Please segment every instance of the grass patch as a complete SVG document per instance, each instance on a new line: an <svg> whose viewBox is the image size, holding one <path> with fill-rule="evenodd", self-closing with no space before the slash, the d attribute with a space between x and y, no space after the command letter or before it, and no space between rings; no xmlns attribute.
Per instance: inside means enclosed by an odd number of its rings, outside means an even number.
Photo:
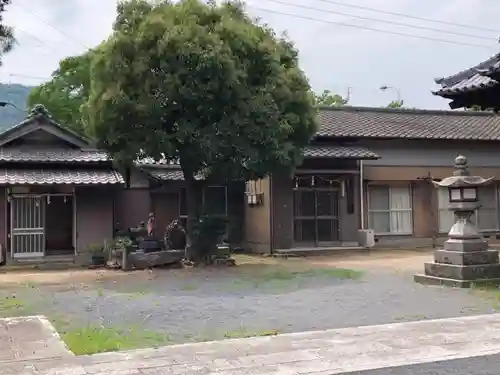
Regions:
<svg viewBox="0 0 500 375"><path fill-rule="evenodd" d="M27 305L22 299L18 298L14 295L10 296L4 296L0 298L0 316L17 316L25 314L26 312Z"/></svg>
<svg viewBox="0 0 500 375"><path fill-rule="evenodd" d="M287 290L291 288L298 288L310 281L349 280L358 280L362 278L364 274L362 271L350 269L326 267L311 267L300 263L284 262L285 263L266 264L262 264L258 266L253 265L244 265L234 268L230 283L221 288L221 291L234 291L249 287L257 289L263 289L275 291L280 290Z"/></svg>
<svg viewBox="0 0 500 375"><path fill-rule="evenodd" d="M279 331L273 329L269 330L255 331L250 331L243 327L241 327L237 329L232 331L228 331L224 333L224 338L228 339L247 338L256 337L275 336L279 334Z"/></svg>
<svg viewBox="0 0 500 375"><path fill-rule="evenodd" d="M195 285L191 284L185 284L180 287L180 290L185 291L192 291L197 289L197 287Z"/></svg>
<svg viewBox="0 0 500 375"><path fill-rule="evenodd" d="M302 282L308 279L313 279L358 280L364 275L361 271L338 268L325 268L303 269L292 269L280 266L276 266L266 271L258 272L251 275L246 280L253 282L256 288L268 285L272 286L285 285L296 282Z"/></svg>
<svg viewBox="0 0 500 375"><path fill-rule="evenodd" d="M343 279L358 280L363 277L363 272L357 270L338 268L316 268L314 269L295 270L285 269L277 270L268 274L264 274L264 280L266 277L270 280L291 280L300 277L322 277L336 279Z"/></svg>
<svg viewBox="0 0 500 375"><path fill-rule="evenodd" d="M488 299L492 301L493 307L496 308L500 307L500 289L499 285L495 284L478 284L472 283L469 291L472 293Z"/></svg>
<svg viewBox="0 0 500 375"><path fill-rule="evenodd" d="M107 328L95 326L84 327L86 328L71 329L59 333L70 350L76 355L86 355L105 352L134 349L144 347L157 347L165 344L169 341L167 336L162 334L141 329L127 329Z"/></svg>

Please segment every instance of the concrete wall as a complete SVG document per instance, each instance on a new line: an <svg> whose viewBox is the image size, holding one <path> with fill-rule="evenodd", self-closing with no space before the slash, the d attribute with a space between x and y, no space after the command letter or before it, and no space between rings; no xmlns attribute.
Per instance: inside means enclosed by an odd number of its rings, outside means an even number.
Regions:
<svg viewBox="0 0 500 375"><path fill-rule="evenodd" d="M148 188L130 188L126 189L121 189L116 192L115 211L115 221L119 223L120 228L126 228L137 227L141 221L147 222L149 213L153 211L153 206L150 192Z"/></svg>
<svg viewBox="0 0 500 375"><path fill-rule="evenodd" d="M431 246L435 242L439 243L437 191L431 183L429 179L442 179L452 174L454 159L459 153L467 157L471 173L485 177L494 177L500 180L500 148L497 144L489 142L434 141L391 140L366 140L361 143L378 154L382 159L363 162L365 184L384 184L390 186L400 186L401 183L410 185L412 193L413 217L413 236L378 236L378 246L385 247Z"/></svg>
<svg viewBox="0 0 500 375"><path fill-rule="evenodd" d="M161 191L163 192L155 192L151 194L152 209L155 214L156 224L156 229L159 236L162 238L166 227L171 221L179 218L179 196L178 192Z"/></svg>
<svg viewBox="0 0 500 375"><path fill-rule="evenodd" d="M77 187L75 191L76 207L76 225L77 261L81 263L87 263L90 258L87 247L91 244L100 244L111 243L114 232L114 195L116 192L116 188L99 186L100 187Z"/></svg>
<svg viewBox="0 0 500 375"><path fill-rule="evenodd" d="M367 166L405 166L452 167L454 160L459 153L466 156L471 167L498 167L500 158L500 148L498 143L492 142L480 142L417 140L364 140L361 143L368 148L378 154L381 158L377 160L368 160L363 163Z"/></svg>

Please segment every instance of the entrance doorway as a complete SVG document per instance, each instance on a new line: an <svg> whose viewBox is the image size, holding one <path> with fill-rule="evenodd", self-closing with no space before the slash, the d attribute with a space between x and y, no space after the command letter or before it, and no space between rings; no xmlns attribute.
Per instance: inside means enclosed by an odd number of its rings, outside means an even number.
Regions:
<svg viewBox="0 0 500 375"><path fill-rule="evenodd" d="M340 241L339 210L339 189L334 187L297 187L294 191L294 240L296 243L320 245L326 245Z"/></svg>
<svg viewBox="0 0 500 375"><path fill-rule="evenodd" d="M10 197L10 250L13 258L19 258L38 257L48 255L74 255L74 250L74 200L72 194L58 194L54 195L14 195Z"/></svg>
<svg viewBox="0 0 500 375"><path fill-rule="evenodd" d="M12 257L17 258L38 257L44 255L45 245L45 237L44 233L45 219L44 202L42 196L11 196L10 201L10 223L11 227L10 234L10 246Z"/></svg>
<svg viewBox="0 0 500 375"><path fill-rule="evenodd" d="M53 195L46 197L45 220L45 255L74 255L73 236L73 195Z"/></svg>

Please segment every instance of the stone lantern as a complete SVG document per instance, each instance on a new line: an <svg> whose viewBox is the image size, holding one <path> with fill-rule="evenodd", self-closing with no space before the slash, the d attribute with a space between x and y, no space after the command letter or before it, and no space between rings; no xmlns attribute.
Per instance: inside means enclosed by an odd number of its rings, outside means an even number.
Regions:
<svg viewBox="0 0 500 375"><path fill-rule="evenodd" d="M414 276L415 282L430 284L446 285L466 288L473 284L490 283L500 283L500 271L499 256L497 251L488 249L488 243L481 235L476 225L469 219L480 206L478 198L478 188L488 185L493 181L493 177L485 178L478 176L471 176L468 167L466 158L460 155L455 160L455 165L453 175L440 181L432 181L437 188L447 188L449 192L449 209L454 212L456 221L448 233L448 238L444 245L444 249L437 249L434 254L434 262L425 263L425 272Z"/></svg>

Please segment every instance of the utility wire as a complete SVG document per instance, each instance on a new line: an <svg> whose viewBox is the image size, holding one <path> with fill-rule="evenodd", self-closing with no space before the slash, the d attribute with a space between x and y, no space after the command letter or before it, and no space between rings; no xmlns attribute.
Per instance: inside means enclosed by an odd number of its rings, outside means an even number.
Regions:
<svg viewBox="0 0 500 375"><path fill-rule="evenodd" d="M379 9L356 5L343 3L343 2L331 0L316 0L325 3L357 9L360 9L374 12L384 14L401 17L418 20L422 21L448 25L458 27L473 29L480 31L485 31L495 33L500 33L500 29L494 29L476 26L471 25L439 20L431 19L423 17L416 16L408 14L392 12Z"/></svg>
<svg viewBox="0 0 500 375"><path fill-rule="evenodd" d="M23 33L27 36L38 42L39 45L43 46L47 46L56 52L60 51L59 50L57 47L41 39L35 35L31 33L20 27L16 26L15 28L14 26L14 34L16 30L17 30Z"/></svg>
<svg viewBox="0 0 500 375"><path fill-rule="evenodd" d="M324 13L328 13L356 18L358 19L367 20L388 24L401 26L423 30L449 34L454 35L491 41L498 42L498 38L489 37L458 32L441 29L439 29L423 26L407 24L405 23L392 21L369 17L361 16L353 14L346 13L328 9L317 8L303 5L295 4L279 0L267 0L267 1L283 5L299 8L305 9L312 10Z"/></svg>
<svg viewBox="0 0 500 375"><path fill-rule="evenodd" d="M329 24L371 31L394 35L408 37L436 42L452 44L487 49L491 49L493 46L482 45L437 38L418 35L415 35L386 30L379 29L366 26L356 25L342 22L338 22L315 18L296 14L277 11L269 9L262 8L251 6L246 7L259 11L277 14L280 15L298 18Z"/></svg>
<svg viewBox="0 0 500 375"><path fill-rule="evenodd" d="M13 2L12 5L31 15L39 20L47 26L51 28L57 32L61 35L74 42L75 42L81 46L86 49L90 48L84 44L73 37L67 34L55 26L50 23L49 22L32 11L20 5L18 4L20 3Z"/></svg>
<svg viewBox="0 0 500 375"><path fill-rule="evenodd" d="M1 73L0 76L4 74L8 75L11 77L27 78L36 79L47 80L51 78L49 77L44 77L28 75L15 73Z"/></svg>

